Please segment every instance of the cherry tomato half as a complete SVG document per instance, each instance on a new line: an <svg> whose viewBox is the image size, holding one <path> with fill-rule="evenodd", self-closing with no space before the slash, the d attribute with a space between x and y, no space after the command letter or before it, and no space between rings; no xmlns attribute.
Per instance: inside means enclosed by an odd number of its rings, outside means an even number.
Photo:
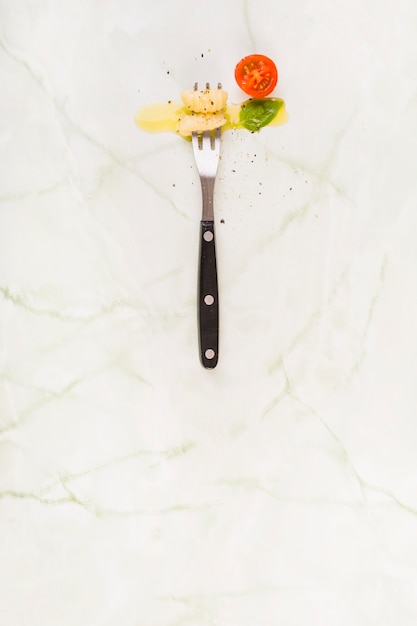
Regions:
<svg viewBox="0 0 417 626"><path fill-rule="evenodd" d="M240 88L248 95L254 97L264 97L270 94L274 89L278 81L278 71L274 62L269 58L263 55L258 54L254 54L245 57L239 61L235 69L235 79Z"/></svg>

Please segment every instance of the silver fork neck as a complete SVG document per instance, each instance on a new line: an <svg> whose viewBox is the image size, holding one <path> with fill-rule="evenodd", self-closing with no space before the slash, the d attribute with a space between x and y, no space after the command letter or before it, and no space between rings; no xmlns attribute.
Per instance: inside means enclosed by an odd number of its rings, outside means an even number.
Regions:
<svg viewBox="0 0 417 626"><path fill-rule="evenodd" d="M214 191L214 187L215 179L210 177L201 177L202 197L202 220L207 221L214 221L213 199Z"/></svg>

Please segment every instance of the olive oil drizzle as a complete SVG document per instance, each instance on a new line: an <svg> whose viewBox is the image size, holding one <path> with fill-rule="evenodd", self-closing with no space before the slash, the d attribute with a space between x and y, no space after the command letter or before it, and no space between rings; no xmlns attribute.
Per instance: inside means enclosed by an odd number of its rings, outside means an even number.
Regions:
<svg viewBox="0 0 417 626"><path fill-rule="evenodd" d="M157 103L146 105L140 108L136 114L135 121L138 127L142 130L153 133L172 132L181 136L179 130L179 125L183 116L190 114L190 111L180 102L169 101L165 103ZM226 119L226 123L221 127L223 131L245 128L240 119L240 114L243 108L250 103L252 98L244 102L236 104L228 104L225 109ZM264 126L277 126L286 122L288 118L284 101L280 101L281 104L275 117Z"/></svg>

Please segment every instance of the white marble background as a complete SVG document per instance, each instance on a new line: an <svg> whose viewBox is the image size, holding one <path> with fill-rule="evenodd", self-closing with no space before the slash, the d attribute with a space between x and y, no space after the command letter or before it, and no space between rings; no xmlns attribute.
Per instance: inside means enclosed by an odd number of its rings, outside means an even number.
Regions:
<svg viewBox="0 0 417 626"><path fill-rule="evenodd" d="M261 0L195 1L187 0L1 0L0 9L1 134L0 249L1 382L0 413L0 625L11 626L414 626L417 622L417 72L417 7L414 0ZM234 63L250 52L263 52L276 60L281 74L277 95L285 99L290 117L288 124L253 135L241 132L225 134L216 192L217 242L221 298L221 353L218 367L210 373L199 365L195 308L200 189L189 144L172 135L145 135L132 121L139 105L175 98L196 81L222 81L232 100L243 99L233 80Z"/></svg>

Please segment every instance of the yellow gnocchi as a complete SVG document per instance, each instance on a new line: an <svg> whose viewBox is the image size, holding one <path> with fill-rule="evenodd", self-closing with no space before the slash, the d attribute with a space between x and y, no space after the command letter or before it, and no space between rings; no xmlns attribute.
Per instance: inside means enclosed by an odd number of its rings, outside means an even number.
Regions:
<svg viewBox="0 0 417 626"><path fill-rule="evenodd" d="M178 133L184 137L191 136L192 132L201 132L214 129L223 126L226 122L226 115L222 112L217 112L213 113L195 113L184 115L179 122Z"/></svg>
<svg viewBox="0 0 417 626"><path fill-rule="evenodd" d="M208 88L204 90L187 90L182 92L181 97L184 104L190 111L197 113L202 113L206 114L211 113L215 113L221 111L226 105L228 94L226 91L220 88L214 89Z"/></svg>

